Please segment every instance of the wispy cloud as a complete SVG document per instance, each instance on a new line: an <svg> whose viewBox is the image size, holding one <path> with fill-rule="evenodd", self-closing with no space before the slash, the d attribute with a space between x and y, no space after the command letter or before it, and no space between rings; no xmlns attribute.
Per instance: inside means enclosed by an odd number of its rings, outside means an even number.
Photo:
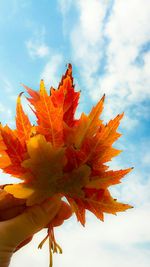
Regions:
<svg viewBox="0 0 150 267"><path fill-rule="evenodd" d="M1 119L1 123L5 125L7 123L9 126L14 127L15 123L14 121L12 109L10 108L9 108L1 102L0 103L0 109Z"/></svg>
<svg viewBox="0 0 150 267"><path fill-rule="evenodd" d="M3 85L1 85L4 91L6 91L6 93L9 93L7 94L12 93L14 92L14 88L11 82L6 78L2 78L1 83Z"/></svg>
<svg viewBox="0 0 150 267"><path fill-rule="evenodd" d="M103 22L107 9L107 5L105 1L98 1L96 0L92 1L88 0L85 5L85 1L76 1L76 8L78 9L79 15L77 22L74 26L73 30L70 34L70 39L72 47L72 52L73 58L75 62L81 69L82 77L85 81L85 84L88 80L87 86L89 89L92 84L92 75L99 69L100 61L103 55L102 50L103 40L102 35L103 37Z"/></svg>
<svg viewBox="0 0 150 267"><path fill-rule="evenodd" d="M46 44L42 43L40 44L39 42L35 42L32 40L30 40L26 42L26 44L29 54L32 58L36 58L37 57L42 58L48 55L49 53L49 48Z"/></svg>
<svg viewBox="0 0 150 267"><path fill-rule="evenodd" d="M61 66L63 61L63 56L60 54L55 54L53 55L52 55L46 64L41 74L41 79L44 79L46 85L49 86L53 86L57 88L59 81L60 77L58 75L58 68L59 70Z"/></svg>
<svg viewBox="0 0 150 267"><path fill-rule="evenodd" d="M78 11L77 21L69 35L72 48L72 52L73 60L80 70L82 81L83 79L85 88L88 92L91 99L96 102L105 91L109 101L106 102L105 113L105 118L109 118L113 116L118 112L122 112L125 109L131 108L133 105L137 105L140 112L140 104L145 100L150 99L150 79L148 74L150 67L150 45L148 45L150 28L148 23L149 19L150 4L145 0L109 1L88 0L85 5L84 1L76 1L74 5ZM126 122L128 118L128 123L124 123L124 127L128 126L128 124L135 125L136 121L136 114L134 114L134 119L132 122L132 117L127 113ZM147 45L147 48L144 53L142 47ZM137 59L140 58L142 64L138 64ZM64 4L65 0L63 0L64 11L67 12Z"/></svg>
<svg viewBox="0 0 150 267"><path fill-rule="evenodd" d="M22 8L23 10L28 7L30 6L31 2L28 0L11 0L12 7L12 11L11 9L13 16L14 14L14 16L18 14L16 13L19 13Z"/></svg>
<svg viewBox="0 0 150 267"><path fill-rule="evenodd" d="M145 45L149 40L149 34L150 29L148 21L149 17L150 5L145 1L141 0L135 1L136 0L130 1L121 1L119 0L114 3L113 9L107 24L105 26L105 37L108 38L109 42L107 50L107 57L106 72L104 78L98 81L103 91L105 89L107 94L112 96L116 96L116 100L121 101L121 105L126 106L131 105L138 102L138 104L145 99L150 96L149 90L150 84L150 80L148 74L148 70L150 67L150 53L147 51L143 56L143 63L140 67L136 62L136 58L140 55L141 47ZM128 16L124 16L125 13ZM123 99L126 98L126 101Z"/></svg>
<svg viewBox="0 0 150 267"><path fill-rule="evenodd" d="M8 0L7 3L4 1L0 1L0 10L1 12L0 21L3 25L4 22L7 23L11 21L14 21L15 18L19 13L24 12L30 7L31 3L31 1L29 0ZM9 10L8 8L9 5Z"/></svg>
<svg viewBox="0 0 150 267"><path fill-rule="evenodd" d="M70 9L73 2L72 0L58 0L58 2L59 8L61 12L63 15L64 17L66 14L69 10Z"/></svg>
<svg viewBox="0 0 150 267"><path fill-rule="evenodd" d="M29 54L31 58L43 58L49 55L50 50L48 45L45 42L45 36L46 32L45 27L41 27L43 28L41 30L37 30L34 32L32 37L27 41L26 42L26 47Z"/></svg>

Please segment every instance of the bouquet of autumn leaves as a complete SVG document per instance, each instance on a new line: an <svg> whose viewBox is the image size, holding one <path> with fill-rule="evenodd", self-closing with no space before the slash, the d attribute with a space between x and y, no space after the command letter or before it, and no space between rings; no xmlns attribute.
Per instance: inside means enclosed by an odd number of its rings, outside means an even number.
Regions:
<svg viewBox="0 0 150 267"><path fill-rule="evenodd" d="M16 129L11 129L7 126L0 125L0 167L4 172L22 180L22 183L7 185L1 187L0 202L0 219L2 220L18 214L22 211L22 207L30 206L41 202L47 199L52 202L53 196L60 198L65 198L70 206L70 208L82 225L85 225L85 214L86 210L91 211L98 219L103 220L103 212L108 213L115 214L130 208L130 205L117 202L111 195L108 189L111 186L120 183L120 179L129 172L132 168L114 171L108 169L106 162L110 161L113 157L118 155L121 151L112 147L112 145L120 136L117 129L124 114L119 115L105 125L99 117L102 112L105 95L92 109L89 115L82 113L79 119L75 119L75 113L79 100L80 92L75 92L72 74L72 66L69 64L65 74L62 78L57 90L51 87L50 93L47 93L43 80L41 80L39 91L36 91L24 86L28 94L27 100L29 101L32 110L37 118L37 125L32 125L27 115L25 114L21 104L21 98L22 92L18 97L16 111ZM54 224L49 226L48 233L51 243L50 252L56 252L61 250L54 237L53 228ZM65 219L71 216L71 213L67 215L61 215ZM42 246L43 242L39 245Z"/></svg>

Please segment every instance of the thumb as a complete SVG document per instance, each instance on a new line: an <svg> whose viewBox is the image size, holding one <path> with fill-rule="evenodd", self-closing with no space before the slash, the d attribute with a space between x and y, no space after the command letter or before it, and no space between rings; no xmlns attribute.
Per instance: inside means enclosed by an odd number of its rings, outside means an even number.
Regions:
<svg viewBox="0 0 150 267"><path fill-rule="evenodd" d="M40 205L36 205L28 208L25 212L18 216L10 220L1 223L0 229L1 228L2 229L1 240L3 239L3 242L8 245L12 247L15 247L23 241L43 228L55 217L59 209L60 209L61 203L60 199L53 198L53 200L49 200L44 202Z"/></svg>

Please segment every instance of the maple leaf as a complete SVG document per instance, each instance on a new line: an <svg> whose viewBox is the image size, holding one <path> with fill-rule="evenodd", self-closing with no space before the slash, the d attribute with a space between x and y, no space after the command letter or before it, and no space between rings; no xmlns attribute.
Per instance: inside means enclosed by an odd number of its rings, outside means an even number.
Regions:
<svg viewBox="0 0 150 267"><path fill-rule="evenodd" d="M75 112L79 101L80 91L76 93L72 75L72 66L69 64L65 74L62 78L57 90L51 87L50 93L47 92L43 80L41 80L39 90L35 90L23 85L28 94L27 99L33 112L37 119L36 126L32 124L23 109L21 102L22 93L17 97L16 116L16 129L12 130L7 126L0 125L0 167L4 172L21 179L23 181L18 184L5 185L3 189L5 193L0 194L0 203L5 203L9 210L2 218L8 218L15 214L19 213L24 206L30 206L48 199L51 201L52 197L60 198L65 197L70 205L70 209L75 213L78 221L85 226L86 218L86 210L91 211L99 220L104 220L104 213L116 214L118 212L124 211L132 207L132 206L118 202L112 197L109 191L109 187L119 183L124 176L132 170L132 168L117 171L109 170L105 164L122 151L112 147L113 143L122 135L118 131L119 125L124 113L118 115L107 124L104 124L100 117L103 110L105 94L100 100L92 109L89 114L82 113L79 119L75 119ZM54 237L53 227L56 225L50 224L47 237L39 245L40 249L49 235L50 239L50 252L52 258L52 252L62 252ZM11 196L13 199L13 205L9 207Z"/></svg>
<svg viewBox="0 0 150 267"><path fill-rule="evenodd" d="M0 146L1 155L0 162L3 162L3 166L2 164L1 168L5 173L8 173L12 175L12 176L19 177L21 180L21 176L24 172L24 168L21 165L22 161L24 160L25 154L25 149L22 145L20 141L16 135L15 131L10 129L7 125L3 127L4 126L0 125L0 132L2 140L1 147Z"/></svg>
<svg viewBox="0 0 150 267"><path fill-rule="evenodd" d="M16 133L18 137L18 138L23 145L24 145L26 141L30 138L31 133L32 125L27 115L25 114L21 104L21 98L20 100L22 93L20 93L17 100L16 115L17 113L16 120Z"/></svg>
<svg viewBox="0 0 150 267"><path fill-rule="evenodd" d="M57 148L53 147L51 143L46 141L45 137L39 134L29 139L27 146L27 151L30 158L22 161L22 167L27 170L22 177L25 181L25 183L19 184L9 185L5 187L6 191L13 194L15 197L25 199L23 198L27 198L27 205L31 205L42 202L46 197L50 197L56 193L57 193L57 188L58 181L63 175L63 162L65 162L64 157L64 148Z"/></svg>
<svg viewBox="0 0 150 267"><path fill-rule="evenodd" d="M58 87L58 91L53 88L51 88L51 99L55 106L63 106L63 120L68 126L72 127L74 126L76 121L74 117L76 109L78 104L80 93L81 92L76 92L74 91L74 87L72 73L72 65L68 63L68 67L66 71L65 75L62 76L62 79Z"/></svg>
<svg viewBox="0 0 150 267"><path fill-rule="evenodd" d="M45 87L43 79L42 81L41 79L39 91L37 92L31 89L24 85L23 85L31 97L26 99L33 105L34 109L32 108L31 107L32 110L35 114L37 118L37 126L36 131L39 133L44 135L48 141L52 142L53 146L59 146L63 145L63 119L62 121L63 115L63 110L62 106L58 106L58 107L54 106L54 105L51 98L48 94Z"/></svg>
<svg viewBox="0 0 150 267"><path fill-rule="evenodd" d="M104 98L105 96L102 97L102 98L95 107L93 107L89 115L88 116L83 113L81 115L80 120L79 120L77 125L75 129L74 140L74 144L76 148L80 148L81 145L84 139L87 137L93 136L99 128L100 124L101 126L101 121L99 118L100 115L102 111L103 107Z"/></svg>

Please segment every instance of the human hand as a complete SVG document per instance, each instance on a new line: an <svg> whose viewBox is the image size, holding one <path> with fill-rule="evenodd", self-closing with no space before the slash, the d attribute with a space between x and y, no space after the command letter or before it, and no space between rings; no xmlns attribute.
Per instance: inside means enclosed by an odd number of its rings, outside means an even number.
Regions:
<svg viewBox="0 0 150 267"><path fill-rule="evenodd" d="M41 204L26 208L25 212L9 220L4 221L0 222L0 267L7 267L9 264L12 255L17 246L19 248L31 241L33 235L40 230L46 226L50 225L54 227L62 224L64 220L71 216L71 210L67 204L59 199L55 198L54 201L45 201Z"/></svg>

